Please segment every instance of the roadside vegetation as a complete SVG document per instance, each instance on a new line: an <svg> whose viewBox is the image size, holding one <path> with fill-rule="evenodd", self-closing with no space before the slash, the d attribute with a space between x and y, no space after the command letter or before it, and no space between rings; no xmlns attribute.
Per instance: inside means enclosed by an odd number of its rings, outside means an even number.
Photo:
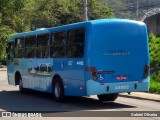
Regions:
<svg viewBox="0 0 160 120"><path fill-rule="evenodd" d="M151 77L150 88L150 92L152 93L156 93L160 94L160 37L156 37L155 35L151 34L150 34L149 38L150 54L150 60L151 64L150 62L151 68L151 72L150 79Z"/></svg>

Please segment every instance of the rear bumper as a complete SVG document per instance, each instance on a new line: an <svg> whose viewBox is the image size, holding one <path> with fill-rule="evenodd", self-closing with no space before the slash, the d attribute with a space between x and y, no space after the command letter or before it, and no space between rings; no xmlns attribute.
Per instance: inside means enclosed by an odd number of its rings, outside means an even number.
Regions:
<svg viewBox="0 0 160 120"><path fill-rule="evenodd" d="M131 92L136 92L149 91L149 85L150 77L146 77L148 78L142 80L141 82L137 81L127 82L122 82L110 83L106 83L102 84L93 80L88 80L86 86L87 84L87 95L96 95L105 94L116 93Z"/></svg>

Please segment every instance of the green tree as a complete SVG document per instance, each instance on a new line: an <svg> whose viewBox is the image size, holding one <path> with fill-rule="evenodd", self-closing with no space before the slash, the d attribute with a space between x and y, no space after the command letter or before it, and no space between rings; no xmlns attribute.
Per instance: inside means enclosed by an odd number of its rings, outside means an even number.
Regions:
<svg viewBox="0 0 160 120"><path fill-rule="evenodd" d="M157 68L160 67L160 37L156 37L155 35L151 34L149 37L149 42L150 52L150 56L151 66L154 70L155 68L155 72Z"/></svg>
<svg viewBox="0 0 160 120"><path fill-rule="evenodd" d="M51 27L68 24L71 23L79 22L83 21L83 0L0 0L0 60L4 60L5 58L5 45L7 41L12 34L16 32L23 32L27 31L34 30L37 28L46 28ZM88 0L88 14L89 20L93 19L108 18L113 17L113 15L110 9L105 5L96 1L97 0Z"/></svg>
<svg viewBox="0 0 160 120"><path fill-rule="evenodd" d="M24 30L23 27L23 17L21 16L21 12L25 5L25 1L27 0L6 0L8 1L4 0L0 0L0 22L1 20L0 24L4 25L9 26L13 29L19 32L22 32Z"/></svg>
<svg viewBox="0 0 160 120"><path fill-rule="evenodd" d="M8 40L15 32L15 31L10 28L10 27L2 25L0 25L0 62L3 61L5 61L6 56L5 52L6 44Z"/></svg>
<svg viewBox="0 0 160 120"><path fill-rule="evenodd" d="M31 20L32 28L47 27L62 25L68 24L70 23L79 22L83 21L83 0L49 0L51 1L45 0L35 0L35 8L32 15ZM89 19L109 18L112 17L113 17L113 15L110 9L106 6L101 3L100 3L95 0L88 0L88 15Z"/></svg>
<svg viewBox="0 0 160 120"><path fill-rule="evenodd" d="M150 77L151 79L150 86L150 92L157 93L159 93L160 95L160 37L156 37L156 36L152 34L150 36L149 34L149 39L150 55L151 69L151 73Z"/></svg>

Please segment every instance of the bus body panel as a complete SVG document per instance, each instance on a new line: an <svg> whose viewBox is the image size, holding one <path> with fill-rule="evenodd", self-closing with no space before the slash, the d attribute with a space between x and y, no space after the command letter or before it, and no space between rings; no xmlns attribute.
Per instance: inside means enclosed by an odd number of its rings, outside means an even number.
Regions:
<svg viewBox="0 0 160 120"><path fill-rule="evenodd" d="M92 80L92 79L87 81L87 95L94 95L109 94L116 93L131 92L142 92L146 91L145 92L149 90L149 82L150 78L148 77L144 79L143 78L143 82L134 81L128 82L124 82L108 83L103 83L103 84Z"/></svg>
<svg viewBox="0 0 160 120"><path fill-rule="evenodd" d="M87 57L88 59L87 66L96 68L97 74L97 81L89 80L93 76L88 72L86 73L87 79L87 89L88 95L92 94L91 91L95 91L91 86L98 85L98 86L94 88L98 88L96 91L100 90L101 84L100 86L101 82L103 87L108 87L105 85L103 86L103 83L108 85L112 82L112 87L110 87L115 89L109 92L111 93L115 93L117 88L119 84L123 84L125 85L120 87L122 87L119 91L119 93L121 89L127 92L131 91L144 91L148 91L148 86L149 78L144 80L144 69L146 65L149 65L149 58L148 41L146 27L144 23L125 20L115 20L111 21L103 20L105 21L98 22L94 22L91 29L92 31L91 36L90 45L88 48L88 52L90 49L90 52ZM125 88L129 84L127 83L132 82L132 86L138 86L136 85L135 85L138 81L144 83L144 87L138 88L134 90L134 87L129 86L129 88ZM102 90L106 90L108 88L106 88ZM104 95L104 92L100 93ZM116 86L115 88L113 87Z"/></svg>
<svg viewBox="0 0 160 120"><path fill-rule="evenodd" d="M54 65L56 65L52 68L54 69L53 72L55 74L59 74L61 77L62 78L65 91L65 95L70 96L82 96L86 94L86 92L84 88L85 87L84 74L84 62L83 58L76 58L74 59L70 59L54 60Z"/></svg>
<svg viewBox="0 0 160 120"><path fill-rule="evenodd" d="M86 95L86 90L85 86L86 82L84 80L84 58L14 58L17 64L13 65L13 68L14 66L12 74L11 72L11 68L8 64L8 72L9 80L10 80L9 84L15 85L15 73L18 72L21 74L24 85L24 88L27 88L40 91L48 92L52 93L52 84L54 76L56 75L60 76L61 79L63 83L65 92L64 94L67 96L82 96ZM12 38L13 40L18 37L22 37L41 34L50 33L55 33L58 31L66 31L71 29L75 29L84 27L87 32L87 26L86 22L81 24L76 24L59 27L52 28L41 30L17 34ZM48 66L50 66L51 71L48 71Z"/></svg>

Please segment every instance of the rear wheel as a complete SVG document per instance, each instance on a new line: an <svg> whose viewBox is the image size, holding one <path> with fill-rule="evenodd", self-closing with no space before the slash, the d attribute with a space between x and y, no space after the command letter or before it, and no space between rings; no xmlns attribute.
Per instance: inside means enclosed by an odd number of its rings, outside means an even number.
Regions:
<svg viewBox="0 0 160 120"><path fill-rule="evenodd" d="M64 90L63 84L61 80L62 79L57 78L54 80L53 87L53 93L54 97L57 102L64 102L65 101Z"/></svg>
<svg viewBox="0 0 160 120"><path fill-rule="evenodd" d="M113 93L115 94L109 94L101 95L97 95L98 99L101 101L115 101L117 99L118 95L118 93Z"/></svg>
<svg viewBox="0 0 160 120"><path fill-rule="evenodd" d="M19 89L20 93L25 93L25 88L23 86L23 82L21 77L20 76L19 85Z"/></svg>

